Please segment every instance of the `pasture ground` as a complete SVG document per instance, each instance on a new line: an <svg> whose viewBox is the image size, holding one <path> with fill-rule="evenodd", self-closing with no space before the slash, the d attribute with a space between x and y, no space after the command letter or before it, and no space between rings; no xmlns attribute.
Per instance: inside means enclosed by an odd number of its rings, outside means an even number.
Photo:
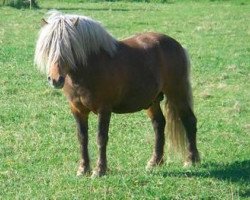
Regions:
<svg viewBox="0 0 250 200"><path fill-rule="evenodd" d="M7 7L0 7L0 199L250 199L250 130L249 107L250 95L249 91L250 23L250 6L248 1L174 1L165 4L147 3L123 3L119 2L91 3L73 3L69 1L40 1L41 10L19 10ZM151 124L144 111L128 115L113 115L110 127L110 138L108 148L109 171L107 176L93 180L88 177L76 177L79 155L79 150L74 121L65 98L60 91L51 89L48 85L45 76L39 73L33 64L34 48L40 26L40 20L48 10L54 8L69 13L88 15L97 20L101 21L104 25L115 37L120 39L134 34L138 32L155 31L167 34L175 38L188 48L192 63L192 80L195 110L198 120L198 144L201 154L202 162L200 166L187 169L183 169L180 159L173 159L150 173L145 172L145 165L151 154L154 139ZM90 150L92 165L95 165L96 153L95 133L96 129L96 115L90 115ZM166 161L170 157L166 151Z"/></svg>

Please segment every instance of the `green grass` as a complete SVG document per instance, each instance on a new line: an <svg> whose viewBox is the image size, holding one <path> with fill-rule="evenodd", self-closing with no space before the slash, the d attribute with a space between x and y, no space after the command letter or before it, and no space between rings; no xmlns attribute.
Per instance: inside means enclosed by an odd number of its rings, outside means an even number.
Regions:
<svg viewBox="0 0 250 200"><path fill-rule="evenodd" d="M0 7L0 199L250 199L250 120L249 116L250 98L249 88L250 26L250 6L248 1L174 1L170 4L138 3L70 3L70 1L39 1L42 9L36 10L19 10L7 7ZM48 85L45 76L40 74L33 65L34 46L40 26L40 20L48 10L56 8L65 12L88 15L102 22L109 31L116 37L121 39L138 32L151 31L163 32L175 38L188 48L192 62L192 81L194 92L195 111L198 118L198 145L202 158L201 166L184 170L179 160L166 164L150 173L145 172L146 162L150 157L154 141L151 125L144 111L128 115L113 115L110 128L110 137L108 149L109 172L107 176L93 180L87 177L76 178L76 173L79 156L79 150L74 119L71 115L67 101L60 91L53 90ZM92 166L95 164L96 154L95 134L97 125L95 115L90 116L90 151Z"/></svg>

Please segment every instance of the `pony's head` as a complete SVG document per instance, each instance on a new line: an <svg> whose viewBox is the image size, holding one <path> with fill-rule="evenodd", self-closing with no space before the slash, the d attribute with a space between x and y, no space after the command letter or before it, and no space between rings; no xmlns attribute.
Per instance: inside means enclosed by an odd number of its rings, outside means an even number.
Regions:
<svg viewBox="0 0 250 200"><path fill-rule="evenodd" d="M49 16L47 20L42 19L42 26L36 46L35 55L35 62L41 71L47 74L49 83L55 88L63 88L65 77L73 71L76 71L80 67L86 67L89 54L98 54L101 49L107 52L110 57L114 55L116 51L117 41L102 27L100 23L84 16L72 15L65 15L56 11L48 12Z"/></svg>

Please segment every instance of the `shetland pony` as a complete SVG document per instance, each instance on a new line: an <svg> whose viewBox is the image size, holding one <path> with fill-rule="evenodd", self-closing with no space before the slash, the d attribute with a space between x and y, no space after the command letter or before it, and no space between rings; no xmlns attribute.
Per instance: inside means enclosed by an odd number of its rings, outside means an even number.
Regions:
<svg viewBox="0 0 250 200"><path fill-rule="evenodd" d="M98 115L98 122L97 141L99 152L96 168L93 170L92 177L103 176L107 171L107 160L106 151L111 113L131 113L146 109L151 120L155 134L155 143L152 156L147 165L148 170L163 163L163 159L165 138L164 133L167 121L167 130L168 142L171 148L183 152L186 165L194 164L200 161L196 143L197 121L193 112L192 93L189 78L189 59L185 50L177 41L170 37L162 34L150 32L141 34L119 41L113 37L104 29L100 23L90 18L83 16L63 14L56 11L50 13L46 22L43 18L43 23L36 46L35 55L35 62L41 71L48 75L48 80L53 87L58 89L62 88L69 102L71 110L76 121L80 145L81 157L80 165L77 174L87 174L90 170L90 162L88 150L88 118L90 111ZM166 114L164 117L160 104L165 95L166 100L164 105Z"/></svg>

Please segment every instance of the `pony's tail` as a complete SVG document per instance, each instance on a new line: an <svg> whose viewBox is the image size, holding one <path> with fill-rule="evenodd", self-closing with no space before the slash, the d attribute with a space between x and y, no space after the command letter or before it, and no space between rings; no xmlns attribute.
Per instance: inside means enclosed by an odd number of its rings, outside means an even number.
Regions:
<svg viewBox="0 0 250 200"><path fill-rule="evenodd" d="M168 150L170 154L169 155L173 153L181 154L181 156L185 159L186 159L188 151L187 152L188 142L185 129L179 115L180 113L180 106L186 106L193 110L193 98L191 86L189 78L190 68L190 63L188 53L184 48L184 50L186 61L187 71L187 75L185 83L183 86L185 89L181 92L185 91L183 95L181 100L178 100L176 96L176 98L167 98L166 102L165 103L165 113L167 121L166 128L166 135ZM178 91L176 91L177 93L178 95Z"/></svg>
<svg viewBox="0 0 250 200"><path fill-rule="evenodd" d="M187 154L187 141L186 132L184 127L179 117L178 111L175 107L174 103L168 100L167 100L165 104L165 106L167 122L166 127L167 125L166 132L166 137L167 141L168 151L170 155L173 153L179 153L185 158Z"/></svg>

